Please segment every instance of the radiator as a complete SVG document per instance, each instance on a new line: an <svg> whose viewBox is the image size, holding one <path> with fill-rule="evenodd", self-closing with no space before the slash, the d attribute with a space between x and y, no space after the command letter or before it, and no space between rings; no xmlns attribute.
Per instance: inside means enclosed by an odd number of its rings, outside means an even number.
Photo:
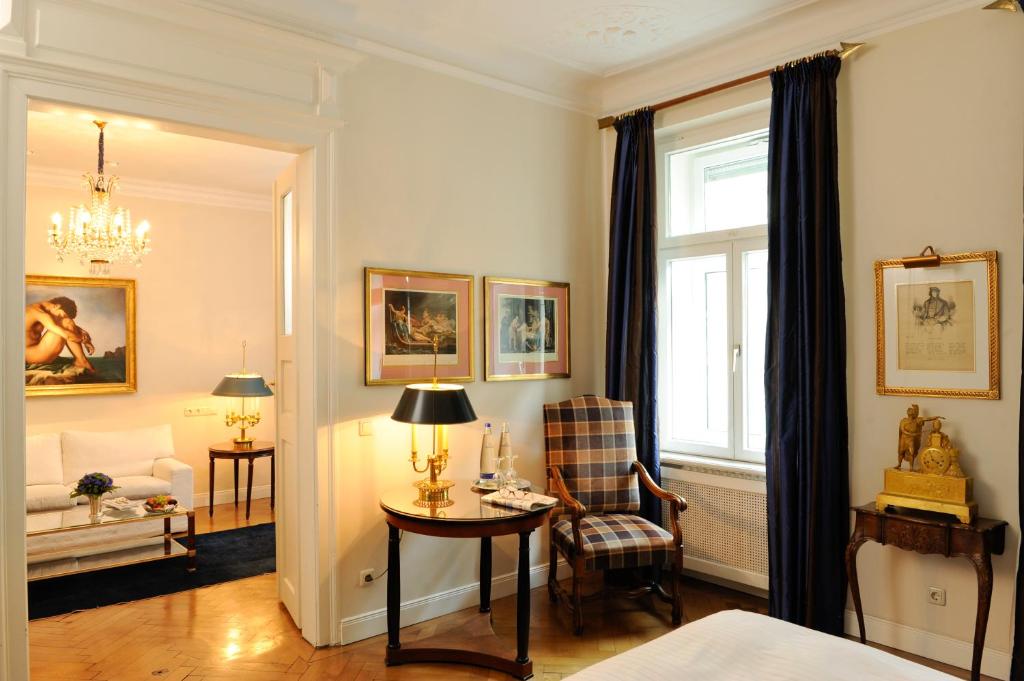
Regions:
<svg viewBox="0 0 1024 681"><path fill-rule="evenodd" d="M730 485L730 478L722 478L718 485L715 476L700 474L688 475L686 471L679 472L682 479L664 476L664 469L662 483L666 489L682 496L687 502L688 508L681 516L684 548L684 565L687 569L762 589L767 589L768 560L767 543L766 496L761 490L738 489ZM663 507L663 525L670 529L667 502Z"/></svg>

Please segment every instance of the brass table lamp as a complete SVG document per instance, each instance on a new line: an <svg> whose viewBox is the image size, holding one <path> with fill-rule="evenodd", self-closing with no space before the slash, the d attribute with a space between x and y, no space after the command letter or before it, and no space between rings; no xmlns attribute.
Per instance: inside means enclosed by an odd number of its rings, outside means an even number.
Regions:
<svg viewBox="0 0 1024 681"><path fill-rule="evenodd" d="M414 502L417 506L431 508L447 507L454 503L449 497L449 491L455 482L438 477L447 468L449 451L447 425L474 422L477 417L462 385L437 383L436 377L433 383L407 385L391 418L396 421L412 424L411 456L410 460L416 473L428 472L428 477L415 483L420 495ZM433 434L430 453L423 468L419 467L416 424L431 425Z"/></svg>
<svg viewBox="0 0 1024 681"><path fill-rule="evenodd" d="M235 373L227 374L218 384L212 392L215 396L236 397L241 398L241 413L237 413L233 410L228 411L225 416L225 424L230 427L240 424L240 435L232 440L238 448L247 448L252 446L254 439L246 435L246 430L254 427L261 421L261 415L258 409L246 413L245 400L274 395L260 374L253 372L247 372L245 368L245 354L246 344L243 340L242 347L242 371Z"/></svg>

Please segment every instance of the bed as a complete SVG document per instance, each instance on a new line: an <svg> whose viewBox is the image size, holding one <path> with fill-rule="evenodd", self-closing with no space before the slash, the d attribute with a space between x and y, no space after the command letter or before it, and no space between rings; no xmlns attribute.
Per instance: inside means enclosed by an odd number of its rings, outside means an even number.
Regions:
<svg viewBox="0 0 1024 681"><path fill-rule="evenodd" d="M736 610L717 613L688 624L656 639L596 664L568 677L563 681L877 681L955 681L954 677L850 640L828 635L762 615Z"/></svg>

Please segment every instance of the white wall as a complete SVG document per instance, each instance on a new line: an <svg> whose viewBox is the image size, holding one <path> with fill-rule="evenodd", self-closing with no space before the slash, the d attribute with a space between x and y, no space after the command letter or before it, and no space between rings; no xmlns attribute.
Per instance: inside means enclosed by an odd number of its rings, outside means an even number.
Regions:
<svg viewBox="0 0 1024 681"><path fill-rule="evenodd" d="M110 277L136 279L138 391L126 394L36 397L26 400L27 428L30 434L70 429L114 430L168 423L172 425L177 457L193 467L196 493L209 494L208 445L234 437L238 430L225 428L223 420L225 409L238 409L237 401L209 395L223 374L240 369L242 339L248 340L248 367L271 378L274 368L274 303L272 213L121 195L117 202L130 208L135 220L148 219L153 226L151 250L140 269L130 265L113 265ZM51 214L84 201L84 191L30 184L27 196L26 273L89 277L88 267L71 260L60 264L45 240ZM274 398L261 399L263 422L251 432L258 438L274 439ZM234 489L230 461L218 461L216 490ZM257 460L254 486L269 485L269 463ZM215 416L184 417L186 407L209 407L218 410ZM242 465L240 488L244 499L245 469Z"/></svg>
<svg viewBox="0 0 1024 681"><path fill-rule="evenodd" d="M1022 192L1024 177L1024 24L1017 15L970 10L875 38L841 69L839 93L841 210L847 304L850 425L851 500L858 505L872 500L882 485L882 468L894 464L897 423L910 401L919 403L925 413L947 416L948 431L962 449L964 470L975 477L975 493L982 515L1011 521L1005 555L995 559L995 587L987 640L990 651L1010 651L1014 565L1019 544L1017 470L1017 428L1021 366ZM918 253L928 243L941 252L995 249L1000 252L1002 397L998 402L876 396L873 261ZM866 614L959 641L972 640L976 593L975 572L968 561L918 555L868 543L860 551L858 566ZM949 642L868 622L868 637L891 634L899 646L918 646L916 651L936 658L948 653ZM945 587L948 599L945 608L927 604L927 586ZM988 654L988 673L1004 675L1009 666L1007 656Z"/></svg>
<svg viewBox="0 0 1024 681"><path fill-rule="evenodd" d="M343 111L341 224L337 252L339 277L337 323L340 345L338 380L343 387L336 438L338 448L340 577L338 587L343 621L384 608L385 580L360 589L357 574L363 568L385 569L387 530L377 501L381 492L398 486L416 495L410 484L417 479L408 462L408 427L389 420L402 387L363 387L363 269L365 265L476 274L476 381L466 389L481 421L451 429L452 456L449 473L463 485L477 473L482 421L509 421L522 475L543 485L542 404L582 393L599 391L603 382L603 307L596 306L595 283L605 266L598 254L604 247L601 226L606 210L599 206L600 156L594 119L382 59L369 58L346 75L339 84L346 103ZM572 379L492 383L483 382L481 278L488 274L563 281L571 283ZM406 534L402 544L402 599L406 602L478 581L478 541L444 540ZM514 571L515 542L507 538L495 541L494 575ZM344 627L345 640L383 630L383 616L366 625ZM548 554L538 531L532 540L532 564L544 565ZM359 419L372 419L376 435L358 437Z"/></svg>

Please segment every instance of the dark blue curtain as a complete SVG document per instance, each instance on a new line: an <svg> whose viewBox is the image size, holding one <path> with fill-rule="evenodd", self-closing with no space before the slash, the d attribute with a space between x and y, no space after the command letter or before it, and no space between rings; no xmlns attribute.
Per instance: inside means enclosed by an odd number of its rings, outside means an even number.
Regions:
<svg viewBox="0 0 1024 681"><path fill-rule="evenodd" d="M769 138L769 303L765 374L767 413L766 477L767 485L770 614L778 618L841 636L846 594L844 552L849 530L848 432L847 414L844 286L842 281L837 163L836 80L842 64L837 56L821 56L777 69L771 76L773 90Z"/></svg>
<svg viewBox="0 0 1024 681"><path fill-rule="evenodd" d="M621 117L614 123L617 133L611 202L606 345L606 396L613 399L633 402L638 457L654 480L660 484L660 462L657 431L656 248L656 210L653 111L645 109ZM661 501L641 488L641 515L654 522L661 522Z"/></svg>

